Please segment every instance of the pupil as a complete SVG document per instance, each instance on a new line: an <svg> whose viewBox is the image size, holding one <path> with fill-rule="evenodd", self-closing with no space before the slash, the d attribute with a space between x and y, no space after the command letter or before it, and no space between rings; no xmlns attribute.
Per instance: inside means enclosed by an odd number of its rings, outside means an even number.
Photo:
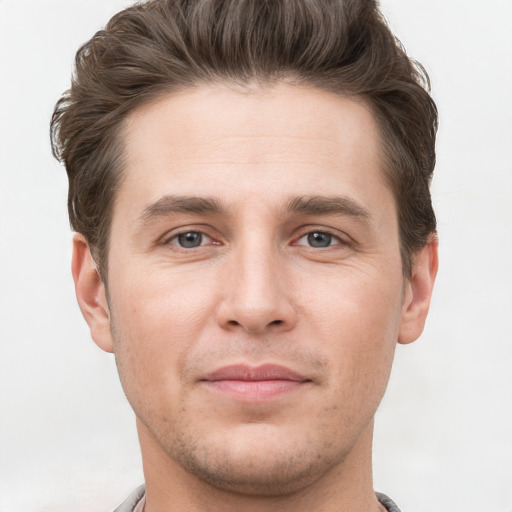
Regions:
<svg viewBox="0 0 512 512"><path fill-rule="evenodd" d="M185 248L191 248L200 246L202 241L202 237L201 233L195 232L187 232L189 233L180 234L178 237L178 241L181 246Z"/></svg>
<svg viewBox="0 0 512 512"><path fill-rule="evenodd" d="M330 246L332 239L331 234L318 232L308 233L308 243L313 247L326 247Z"/></svg>

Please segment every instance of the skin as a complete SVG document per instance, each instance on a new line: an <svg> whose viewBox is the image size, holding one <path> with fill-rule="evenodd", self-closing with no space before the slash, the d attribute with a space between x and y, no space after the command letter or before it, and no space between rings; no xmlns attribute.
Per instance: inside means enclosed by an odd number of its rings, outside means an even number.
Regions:
<svg viewBox="0 0 512 512"><path fill-rule="evenodd" d="M125 175L114 205L108 266L108 298L83 235L75 235L73 265L78 301L96 343L106 351L114 352L124 390L137 416L147 490L146 512L173 510L202 511L263 510L381 511L372 489L371 448L374 414L387 384L396 343L414 342L423 329L437 268L437 243L434 237L415 257L412 277L404 281L400 257L396 203L383 175L380 136L375 120L365 104L317 90L281 84L243 92L227 85L205 86L168 95L130 114L124 127ZM204 377L213 371L236 363L254 367L263 364L279 364L299 374L304 380L286 392L265 395L257 385L233 394L219 390ZM192 241L200 245L183 248L180 243Z"/></svg>

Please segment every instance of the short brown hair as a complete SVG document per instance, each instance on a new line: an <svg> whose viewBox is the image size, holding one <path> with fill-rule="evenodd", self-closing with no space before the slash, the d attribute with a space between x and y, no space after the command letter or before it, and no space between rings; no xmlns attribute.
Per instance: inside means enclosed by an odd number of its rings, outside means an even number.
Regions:
<svg viewBox="0 0 512 512"><path fill-rule="evenodd" d="M371 108L380 126L386 158L385 171L397 202L402 260L405 275L410 277L413 254L427 243L436 226L429 188L435 161L435 137L437 129L437 109L429 93L429 79L422 67L409 58L386 24L374 0L149 0L126 9L113 17L104 29L98 32L78 50L71 87L56 104L51 123L52 148L55 156L65 163L69 181L68 210L72 227L86 237L99 264L100 273L105 280L113 200L121 179L123 151L119 133L128 114L142 104L173 90L222 81L244 85L255 82L266 85L282 80L363 99Z"/></svg>

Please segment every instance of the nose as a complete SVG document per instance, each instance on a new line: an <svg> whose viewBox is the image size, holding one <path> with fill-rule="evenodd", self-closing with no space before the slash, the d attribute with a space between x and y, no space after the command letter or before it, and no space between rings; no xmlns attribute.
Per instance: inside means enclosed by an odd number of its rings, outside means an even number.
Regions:
<svg viewBox="0 0 512 512"><path fill-rule="evenodd" d="M297 320L297 313L293 305L292 290L287 284L287 270L282 256L273 247L263 248L260 243L259 248L246 246L232 254L226 265L222 288L222 298L217 311L218 321L222 328L232 331L242 330L252 334L263 334L271 332L284 332L293 329Z"/></svg>

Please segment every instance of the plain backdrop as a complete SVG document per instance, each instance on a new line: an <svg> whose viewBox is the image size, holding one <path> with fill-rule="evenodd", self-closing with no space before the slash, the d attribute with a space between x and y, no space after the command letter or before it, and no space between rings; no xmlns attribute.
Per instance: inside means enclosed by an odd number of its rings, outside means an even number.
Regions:
<svg viewBox="0 0 512 512"><path fill-rule="evenodd" d="M411 55L421 61L430 73L441 120L438 142L438 163L432 192L439 222L441 266L427 329L419 342L398 349L388 392L376 416L375 453L375 487L393 497L405 512L512 512L512 0L384 0L381 8ZM95 512L113 510L143 478L133 416L120 387L113 357L94 346L76 305L70 272L71 236L66 214L66 181L64 169L50 156L48 125L54 103L68 86L75 50L128 1L115 0L0 0L0 458L0 512Z"/></svg>

